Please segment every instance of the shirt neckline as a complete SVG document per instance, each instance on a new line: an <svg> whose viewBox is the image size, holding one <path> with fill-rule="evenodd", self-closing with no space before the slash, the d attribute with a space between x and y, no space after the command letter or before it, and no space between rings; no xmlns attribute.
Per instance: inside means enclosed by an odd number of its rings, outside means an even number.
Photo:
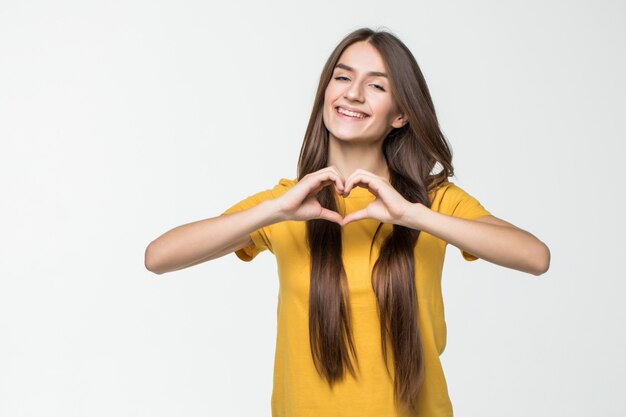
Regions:
<svg viewBox="0 0 626 417"><path fill-rule="evenodd" d="M355 197L359 198L366 197L376 197L366 188L359 187L355 187L350 190L350 194L346 197L343 199L350 199Z"/></svg>

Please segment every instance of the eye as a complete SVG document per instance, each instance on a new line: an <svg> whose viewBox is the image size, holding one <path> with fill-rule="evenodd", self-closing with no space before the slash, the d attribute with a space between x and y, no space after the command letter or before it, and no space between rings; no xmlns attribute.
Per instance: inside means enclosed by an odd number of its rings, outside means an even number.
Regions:
<svg viewBox="0 0 626 417"><path fill-rule="evenodd" d="M349 78L344 76L338 76L333 79L337 80L341 80L339 81L345 80L349 80ZM370 84L372 85L376 88L382 91L386 91L381 85L375 84Z"/></svg>

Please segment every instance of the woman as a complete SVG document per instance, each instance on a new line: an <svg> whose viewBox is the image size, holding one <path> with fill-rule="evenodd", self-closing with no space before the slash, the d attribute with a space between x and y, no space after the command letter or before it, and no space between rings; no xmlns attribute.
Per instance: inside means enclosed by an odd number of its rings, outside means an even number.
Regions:
<svg viewBox="0 0 626 417"><path fill-rule="evenodd" d="M479 259L540 276L549 268L550 253L547 246L531 234L490 214L474 197L446 179L453 175L452 154L440 129L427 85L414 57L399 39L387 32L362 28L347 35L337 46L325 64L299 158L297 179L282 178L275 187L246 197L219 216L180 226L162 235L148 246L145 260L147 269L159 274L184 268L234 252L246 262L267 248L276 256L280 283L277 319L278 325L272 405L272 416L452 416L453 412L439 358L447 343L441 286L441 273L447 243L457 246L468 261Z"/></svg>

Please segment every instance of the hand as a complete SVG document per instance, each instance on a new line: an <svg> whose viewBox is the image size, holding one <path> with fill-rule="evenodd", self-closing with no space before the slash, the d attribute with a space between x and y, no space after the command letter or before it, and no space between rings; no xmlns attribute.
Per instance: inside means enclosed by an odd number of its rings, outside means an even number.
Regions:
<svg viewBox="0 0 626 417"><path fill-rule="evenodd" d="M350 176L345 183L344 191L339 193L346 197L355 186L359 186L367 189L377 198L365 208L349 214L343 218L342 227L353 221L369 218L378 220L383 223L400 224L401 220L412 203L408 201L399 193L394 188L385 178L377 176L371 172L361 169L357 169Z"/></svg>
<svg viewBox="0 0 626 417"><path fill-rule="evenodd" d="M330 166L308 174L298 181L296 185L280 196L276 198L277 205L282 216L287 220L299 220L322 219L330 220L342 225L343 218L339 213L323 208L315 196L325 187L334 184L338 193L342 194L344 190L344 178L334 166Z"/></svg>

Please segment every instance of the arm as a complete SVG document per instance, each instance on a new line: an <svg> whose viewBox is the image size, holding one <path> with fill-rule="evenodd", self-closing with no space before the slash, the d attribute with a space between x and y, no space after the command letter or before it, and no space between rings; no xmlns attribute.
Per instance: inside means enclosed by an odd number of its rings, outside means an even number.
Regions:
<svg viewBox="0 0 626 417"><path fill-rule="evenodd" d="M250 233L265 226L282 221L282 215L279 211L275 200L266 200L249 209L202 220L179 226L165 233L150 243L145 252L145 265L147 269L157 274L178 270L220 257L244 246L249 240Z"/></svg>
<svg viewBox="0 0 626 417"><path fill-rule="evenodd" d="M207 261L219 258L228 254L236 251L240 249L253 244L253 240L251 239L250 235L245 235L238 240L234 241L233 244L225 247L219 252L197 260L191 263L177 267L175 271L183 269L203 263Z"/></svg>
<svg viewBox="0 0 626 417"><path fill-rule="evenodd" d="M321 218L341 223L342 217L337 213L321 206L315 196L322 188L333 184L337 187L341 187L340 176L335 167L326 167L315 172L307 174L295 185L288 190L281 190L280 186L250 196L219 216L190 223L172 229L150 243L145 252L145 265L147 269L158 274L183 269L210 260L215 259L249 245L251 241L251 233L269 225L288 220L304 220ZM250 207L245 209L227 212L235 208Z"/></svg>
<svg viewBox="0 0 626 417"><path fill-rule="evenodd" d="M539 276L548 270L550 262L550 251L546 245L530 233L492 215L484 216L475 220L469 220L440 213L430 209L419 203L409 205L401 224L404 226L424 231L484 260L506 267L533 274Z"/></svg>

